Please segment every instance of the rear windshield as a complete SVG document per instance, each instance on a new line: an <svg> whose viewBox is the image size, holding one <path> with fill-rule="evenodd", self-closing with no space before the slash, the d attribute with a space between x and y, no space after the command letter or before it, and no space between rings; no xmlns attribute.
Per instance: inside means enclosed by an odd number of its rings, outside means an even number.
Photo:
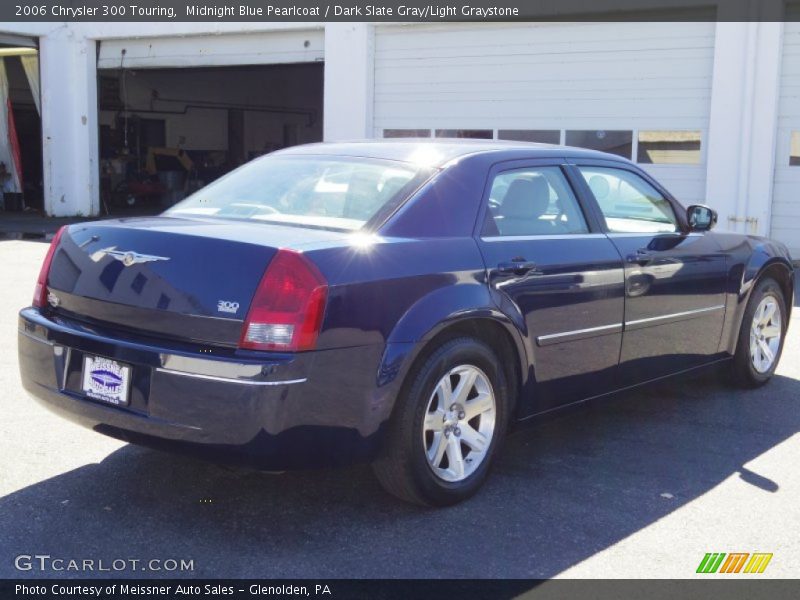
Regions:
<svg viewBox="0 0 800 600"><path fill-rule="evenodd" d="M168 216L195 215L348 230L359 230L369 221L391 211L402 202L431 175L430 169L406 163L370 159L320 156L267 156L246 164L195 193L165 212Z"/></svg>

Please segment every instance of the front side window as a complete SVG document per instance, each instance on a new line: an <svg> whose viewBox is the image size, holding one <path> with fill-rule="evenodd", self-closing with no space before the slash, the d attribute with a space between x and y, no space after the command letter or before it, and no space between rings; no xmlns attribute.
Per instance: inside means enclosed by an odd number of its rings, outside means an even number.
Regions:
<svg viewBox="0 0 800 600"><path fill-rule="evenodd" d="M585 219L567 181L559 167L548 167L526 168L498 173L492 182L488 204L487 216L482 234L486 236L520 236L574 234L588 232Z"/></svg>
<svg viewBox="0 0 800 600"><path fill-rule="evenodd" d="M657 233L678 231L678 223L671 205L652 185L635 173L622 169L600 167L580 166L579 169L596 199L605 218L609 231L620 233Z"/></svg>
<svg viewBox="0 0 800 600"><path fill-rule="evenodd" d="M344 230L356 230L388 206L395 206L401 202L432 174L431 169L405 163L367 159L353 159L323 156L266 156L243 166L195 193L166 212L167 215L199 215L208 217L242 219Z"/></svg>

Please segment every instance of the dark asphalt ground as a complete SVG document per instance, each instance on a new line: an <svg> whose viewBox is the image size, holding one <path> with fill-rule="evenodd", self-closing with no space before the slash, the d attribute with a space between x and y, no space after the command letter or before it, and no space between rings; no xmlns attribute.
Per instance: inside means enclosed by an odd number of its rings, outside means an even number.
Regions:
<svg viewBox="0 0 800 600"><path fill-rule="evenodd" d="M800 435L800 331L795 318L778 376L765 388L744 392L724 386L714 371L648 386L519 429L507 443L485 488L469 502L440 511L402 504L383 492L366 465L342 470L271 475L231 469L123 444L58 419L31 401L21 389L16 370L16 309L28 303L45 244L0 240L0 264L11 264L2 277L11 283L0 304L0 404L0 577L85 576L92 573L18 572L13 558L21 554L44 554L67 559L192 559L194 571L181 573L123 571L124 576L258 577L262 578L419 577L691 577L705 552L760 551L776 555L763 577L796 577L800 571Z"/></svg>

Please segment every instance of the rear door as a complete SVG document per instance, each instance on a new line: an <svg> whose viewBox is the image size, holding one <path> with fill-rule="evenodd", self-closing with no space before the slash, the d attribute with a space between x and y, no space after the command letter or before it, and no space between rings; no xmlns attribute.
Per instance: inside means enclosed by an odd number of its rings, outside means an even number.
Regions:
<svg viewBox="0 0 800 600"><path fill-rule="evenodd" d="M477 239L487 267L489 283L497 304L526 332L537 386L537 398L529 410L537 412L605 391L612 388L620 351L624 304L624 282L622 261L617 250L603 232L595 217L583 210L571 186L562 161L531 161L503 162L492 169L485 194L483 213Z"/></svg>
<svg viewBox="0 0 800 600"><path fill-rule="evenodd" d="M621 163L597 161L585 162L578 161L577 170L585 184L584 190L596 201L596 207L611 239L625 262L625 324L620 362L620 386L672 373L707 362L717 355L725 314L726 258L710 234L687 232L680 206L652 181L633 167Z"/></svg>

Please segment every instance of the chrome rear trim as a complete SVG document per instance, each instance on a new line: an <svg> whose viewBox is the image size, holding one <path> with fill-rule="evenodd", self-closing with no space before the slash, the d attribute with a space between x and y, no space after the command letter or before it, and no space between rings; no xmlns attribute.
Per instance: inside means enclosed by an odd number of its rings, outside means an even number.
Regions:
<svg viewBox="0 0 800 600"><path fill-rule="evenodd" d="M290 380L272 381L260 381L243 379L239 379L180 371L162 368L154 369L158 372L167 374L199 379L235 384L257 386L273 386L290 385L307 382L307 378L303 378Z"/></svg>

